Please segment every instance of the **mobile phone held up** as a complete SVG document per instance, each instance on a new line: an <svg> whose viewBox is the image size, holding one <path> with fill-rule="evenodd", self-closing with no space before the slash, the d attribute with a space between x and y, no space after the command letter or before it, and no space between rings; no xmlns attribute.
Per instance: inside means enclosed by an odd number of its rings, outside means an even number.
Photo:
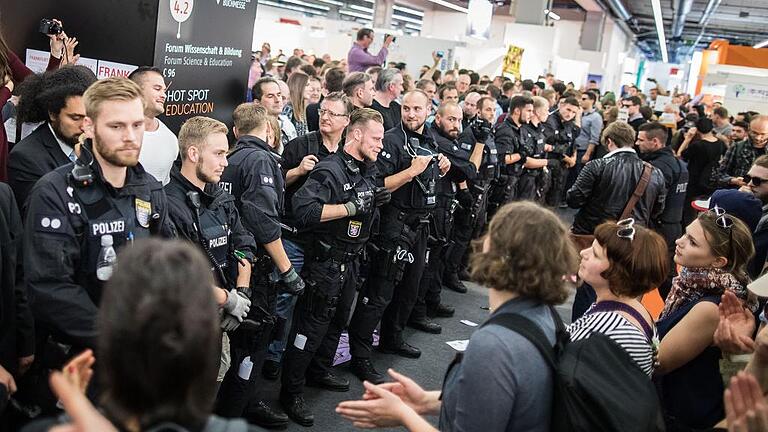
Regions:
<svg viewBox="0 0 768 432"><path fill-rule="evenodd" d="M385 34L384 39L385 41L391 36L393 35L389 34ZM393 43L396 42L396 37L392 37L392 41Z"/></svg>

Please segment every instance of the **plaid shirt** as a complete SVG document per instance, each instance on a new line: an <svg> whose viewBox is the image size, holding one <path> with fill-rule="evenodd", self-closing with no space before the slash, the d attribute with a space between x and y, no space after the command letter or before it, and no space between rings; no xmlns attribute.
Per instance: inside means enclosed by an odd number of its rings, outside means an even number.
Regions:
<svg viewBox="0 0 768 432"><path fill-rule="evenodd" d="M754 148L750 140L746 140L735 143L729 148L721 159L719 167L714 173L718 185L722 187L729 187L731 178L742 177L747 174L753 163L756 158L765 153L765 149L758 150Z"/></svg>

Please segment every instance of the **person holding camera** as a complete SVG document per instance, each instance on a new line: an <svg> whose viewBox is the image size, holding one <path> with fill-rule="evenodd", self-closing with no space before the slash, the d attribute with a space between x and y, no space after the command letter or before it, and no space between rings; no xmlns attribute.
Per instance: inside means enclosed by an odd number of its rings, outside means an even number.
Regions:
<svg viewBox="0 0 768 432"><path fill-rule="evenodd" d="M0 107L4 106L11 97L15 87L33 73L18 57L9 47L0 30L0 84ZM63 31L63 24L58 20L42 19L39 30L50 38L50 56L47 70L57 69L61 65L76 62L79 56L74 56L73 51L77 43L75 38L69 39ZM0 126L0 181L7 182L8 143L5 128ZM63 59L62 54L66 54Z"/></svg>
<svg viewBox="0 0 768 432"><path fill-rule="evenodd" d="M367 282L361 290L349 330L350 348L352 356L351 370L359 379L380 383L386 378L376 370L370 360L374 330L381 320L381 336L380 351L410 358L420 358L421 351L405 342L402 334L417 298L417 290L425 265L430 216L437 204L436 188L439 178L447 173L451 166L450 160L441 154L425 126L430 103L429 97L422 90L414 90L404 95L402 109L402 126L391 129L384 134L384 146L377 159L378 179L392 194L392 201L381 208L380 232L368 243L371 262L383 264L371 267Z"/></svg>
<svg viewBox="0 0 768 432"><path fill-rule="evenodd" d="M348 68L348 73L357 72L365 72L369 67L376 66L381 66L385 63L388 53L389 46L395 41L395 37L391 35L386 35L381 50L375 55L369 53L368 49L373 42L374 38L374 31L369 28L362 28L357 33L356 42L354 42L347 56Z"/></svg>
<svg viewBox="0 0 768 432"><path fill-rule="evenodd" d="M464 245L468 243L471 234L470 223L470 216L473 200L467 182L476 178L483 145L490 131L490 123L484 131L477 129L478 137L474 138L478 144L474 148L460 141L462 117L462 109L455 103L449 102L441 105L437 112L434 123L428 130L437 145L439 151L451 161L451 168L447 175L441 178L437 184L437 206L434 213L428 241L428 255L426 267L421 279L418 298L408 323L410 327L430 333L441 333L441 326L431 321L430 317L450 317L454 315L454 308L441 303L440 295L445 274L457 274L461 265L465 250ZM468 127L466 131L471 134L473 129Z"/></svg>

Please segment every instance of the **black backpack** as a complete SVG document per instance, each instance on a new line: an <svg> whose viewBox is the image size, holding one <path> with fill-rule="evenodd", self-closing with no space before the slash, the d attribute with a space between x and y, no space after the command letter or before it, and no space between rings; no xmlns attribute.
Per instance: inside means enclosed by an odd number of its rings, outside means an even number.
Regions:
<svg viewBox="0 0 768 432"><path fill-rule="evenodd" d="M604 334L594 333L587 339L572 342L557 312L551 307L552 316L557 328L557 341L554 349L538 325L523 316L516 314L502 314L491 317L484 325L495 324L508 328L526 338L538 349L554 373L554 392L551 431L556 432L615 432L655 432L664 430L663 419L655 387L651 380L631 358L626 351Z"/></svg>

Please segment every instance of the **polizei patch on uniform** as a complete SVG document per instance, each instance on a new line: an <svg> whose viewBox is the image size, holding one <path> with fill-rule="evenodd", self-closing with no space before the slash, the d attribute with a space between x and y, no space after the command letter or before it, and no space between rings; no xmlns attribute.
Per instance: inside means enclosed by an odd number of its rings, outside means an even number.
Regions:
<svg viewBox="0 0 768 432"><path fill-rule="evenodd" d="M228 236L221 236L221 237L214 239L209 240L209 248L214 249L212 248L217 248L222 246L227 245L228 240Z"/></svg>
<svg viewBox="0 0 768 432"><path fill-rule="evenodd" d="M125 221L121 219L120 220L92 223L91 226L91 232L93 236L98 236L106 234L120 233L125 231Z"/></svg>
<svg viewBox="0 0 768 432"><path fill-rule="evenodd" d="M149 222L152 209L151 208L151 203L137 198L135 200L135 206L136 218L139 225L145 228L149 228Z"/></svg>
<svg viewBox="0 0 768 432"><path fill-rule="evenodd" d="M352 238L356 238L360 236L362 226L362 222L358 221L350 221L348 227L348 236Z"/></svg>

